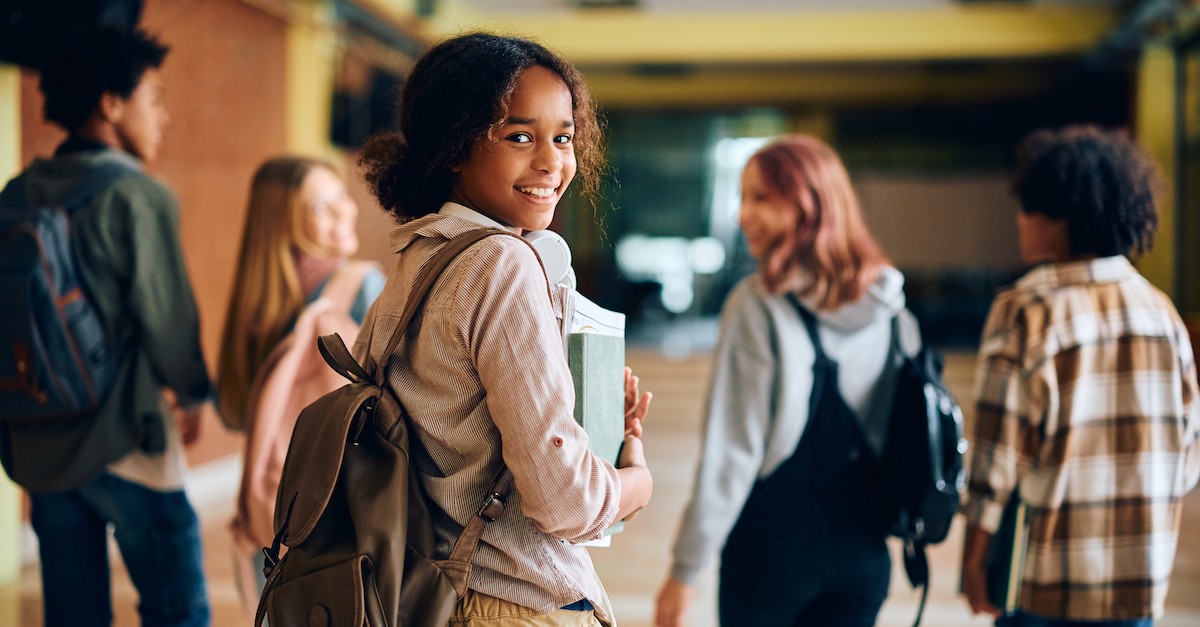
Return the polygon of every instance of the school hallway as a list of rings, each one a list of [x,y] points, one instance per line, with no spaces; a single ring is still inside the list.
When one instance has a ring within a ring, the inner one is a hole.
[[[654,497],[649,506],[614,539],[612,547],[590,550],[598,571],[609,592],[621,627],[648,627],[652,624],[653,600],[667,570],[671,542],[688,495],[699,440],[698,421],[710,364],[706,351],[688,352],[688,336],[666,337],[659,346],[630,349],[627,360],[655,397],[646,425],[645,448],[655,481]],[[233,579],[229,536],[226,526],[231,516],[238,471],[236,457],[225,457],[196,467],[189,485],[203,523],[205,562],[214,626],[245,625]],[[1179,549],[1165,616],[1159,627],[1178,627],[1200,625],[1200,490],[1187,498]],[[961,518],[947,542],[931,550],[933,584],[923,624],[932,627],[985,626],[987,619],[971,617],[961,597],[956,594],[961,538]],[[880,616],[879,625],[897,627],[912,624],[919,594],[909,588],[898,560],[898,546],[893,546],[892,590]],[[26,565],[17,591],[0,589],[0,598],[19,595],[20,627],[41,626],[40,582],[36,565]],[[115,626],[138,626],[136,596],[117,559],[113,575]],[[700,581],[698,595],[687,622],[688,627],[715,627],[715,569],[710,569]],[[968,398],[973,374],[973,353],[948,354],[947,382],[962,401]],[[964,406],[969,424],[971,417],[970,406]],[[0,624],[8,624],[5,616],[0,614]]]

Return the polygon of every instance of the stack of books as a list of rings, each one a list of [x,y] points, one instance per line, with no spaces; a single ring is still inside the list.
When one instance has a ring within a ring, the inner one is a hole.
[[[602,308],[572,289],[567,306],[566,352],[575,387],[575,418],[588,434],[589,446],[593,453],[616,465],[624,438],[624,373],[625,359],[624,346],[625,318],[623,314]],[[623,523],[619,521],[607,530],[603,538],[586,544],[592,546],[609,546],[612,534],[622,531]]]

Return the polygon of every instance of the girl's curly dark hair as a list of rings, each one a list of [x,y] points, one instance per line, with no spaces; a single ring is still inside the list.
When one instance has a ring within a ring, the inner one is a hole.
[[[402,222],[437,211],[450,194],[454,179],[452,168],[466,161],[476,143],[486,138],[495,124],[502,119],[521,71],[536,65],[552,70],[562,79],[572,96],[575,127],[574,140],[578,175],[584,197],[595,200],[603,164],[599,141],[601,134],[593,100],[580,73],[561,56],[530,40],[478,32],[447,39],[426,52],[417,62],[402,88],[399,112],[399,133],[384,133],[369,139],[358,160],[363,177],[380,204]]]
[[[1155,195],[1162,189],[1161,177],[1153,160],[1124,134],[1088,125],[1075,125],[1056,130],[1043,130],[1032,133],[1018,145],[1011,186],[1025,213],[1041,213],[1050,219],[1067,219],[1071,255],[1122,256],[1135,250],[1140,254],[1151,249],[1158,220]]]

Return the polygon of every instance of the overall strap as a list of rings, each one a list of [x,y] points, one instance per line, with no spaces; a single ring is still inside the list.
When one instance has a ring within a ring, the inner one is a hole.
[[[891,342],[894,355],[905,355],[902,345],[900,336],[901,334],[899,323],[899,312],[891,318]]]
[[[797,311],[803,322],[807,333],[811,341],[818,362],[825,361],[831,361],[825,352],[819,336],[819,325],[814,314],[801,304],[795,293],[789,292],[785,296]]]

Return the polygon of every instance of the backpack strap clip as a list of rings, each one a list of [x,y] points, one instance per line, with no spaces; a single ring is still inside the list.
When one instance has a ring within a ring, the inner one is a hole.
[[[477,515],[484,520],[489,523],[493,522],[503,514],[506,503],[506,495],[496,492],[492,492],[478,512]]]

